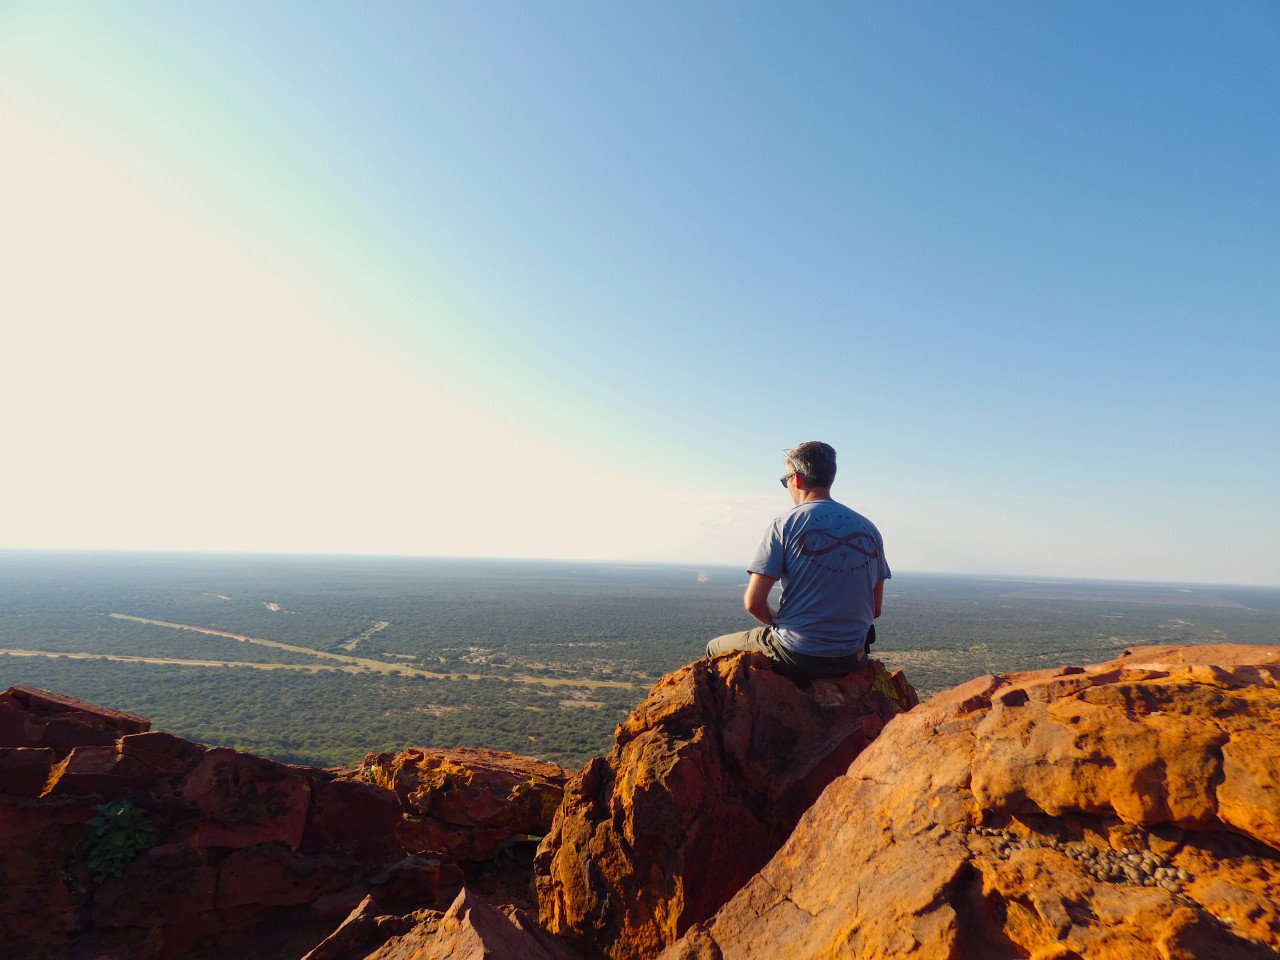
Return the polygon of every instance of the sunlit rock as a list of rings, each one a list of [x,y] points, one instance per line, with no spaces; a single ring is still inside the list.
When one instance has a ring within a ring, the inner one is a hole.
[[[550,931],[575,938],[619,960],[652,956],[696,922],[707,919],[763,866],[789,835],[805,810],[898,713],[915,705],[915,692],[900,674],[889,674],[878,662],[842,678],[798,682],[774,673],[764,655],[739,653],[696,662],[664,678],[618,730],[610,755],[592,761],[568,785],[563,805],[538,854],[535,871],[541,919]]]
[[[690,930],[662,959],[781,957],[852,960],[888,957],[948,958],[1261,958],[1280,952],[1280,735],[1280,646],[1140,647],[1107,664],[979,678],[940,695],[895,722],[827,789],[777,855],[713,919]]]

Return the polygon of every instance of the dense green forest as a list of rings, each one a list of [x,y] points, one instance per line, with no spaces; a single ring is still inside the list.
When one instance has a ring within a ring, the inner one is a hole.
[[[614,728],[659,676],[700,655],[707,638],[751,625],[741,607],[744,571],[655,565],[475,560],[0,552],[0,651],[222,662],[241,666],[210,666],[0,655],[0,688],[20,681],[152,716],[157,728],[298,762],[347,765],[374,751],[413,745],[484,745],[577,765],[608,748]],[[875,655],[903,671],[924,697],[975,675],[1107,659],[1128,646],[1153,643],[1276,642],[1280,637],[1280,589],[1010,580],[900,574],[888,586]],[[451,679],[378,674],[387,665],[455,676]],[[518,681],[522,678],[558,679],[608,685],[549,687]],[[299,648],[290,650],[195,631],[218,631]]]

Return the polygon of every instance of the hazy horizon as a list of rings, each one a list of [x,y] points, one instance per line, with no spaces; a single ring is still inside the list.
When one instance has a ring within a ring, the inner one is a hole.
[[[147,549],[0,547],[0,556],[30,554],[54,556],[153,557],[174,557],[243,559],[389,561],[404,560],[408,561],[517,563],[619,567],[652,567],[701,571],[705,570],[747,572],[746,562],[739,564],[685,560],[614,560],[586,557],[549,557],[515,556],[347,553],[338,552],[238,551]],[[895,577],[946,577],[996,583],[1001,582],[1033,584],[1093,584],[1113,586],[1157,587],[1174,589],[1184,587],[1219,587],[1270,590],[1280,590],[1280,585],[1223,581],[1186,581],[1159,579],[1089,577],[1003,571],[984,572],[916,569],[904,569],[895,572]],[[892,579],[887,587],[892,592]]]

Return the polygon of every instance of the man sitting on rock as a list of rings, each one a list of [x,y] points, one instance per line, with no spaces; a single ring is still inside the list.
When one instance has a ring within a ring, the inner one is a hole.
[[[868,644],[874,640],[874,619],[881,614],[884,581],[891,577],[879,531],[868,519],[830,498],[830,488],[836,475],[836,452],[829,444],[809,440],[785,453],[786,474],[780,479],[796,505],[771,523],[748,569],[749,581],[744,597],[745,609],[764,626],[716,637],[707,646],[708,657],[738,649],[762,652],[770,657],[779,672],[795,677],[810,678],[842,675],[866,665]],[[777,579],[783,583],[778,611],[768,605],[769,592]]]

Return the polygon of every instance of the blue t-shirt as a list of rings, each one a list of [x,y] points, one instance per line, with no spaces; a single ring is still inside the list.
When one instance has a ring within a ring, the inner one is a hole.
[[[802,502],[772,522],[747,570],[781,580],[782,594],[774,629],[778,641],[791,651],[812,656],[846,656],[864,649],[866,634],[874,619],[874,589],[879,581],[891,578],[879,531],[869,520],[832,499]]]

